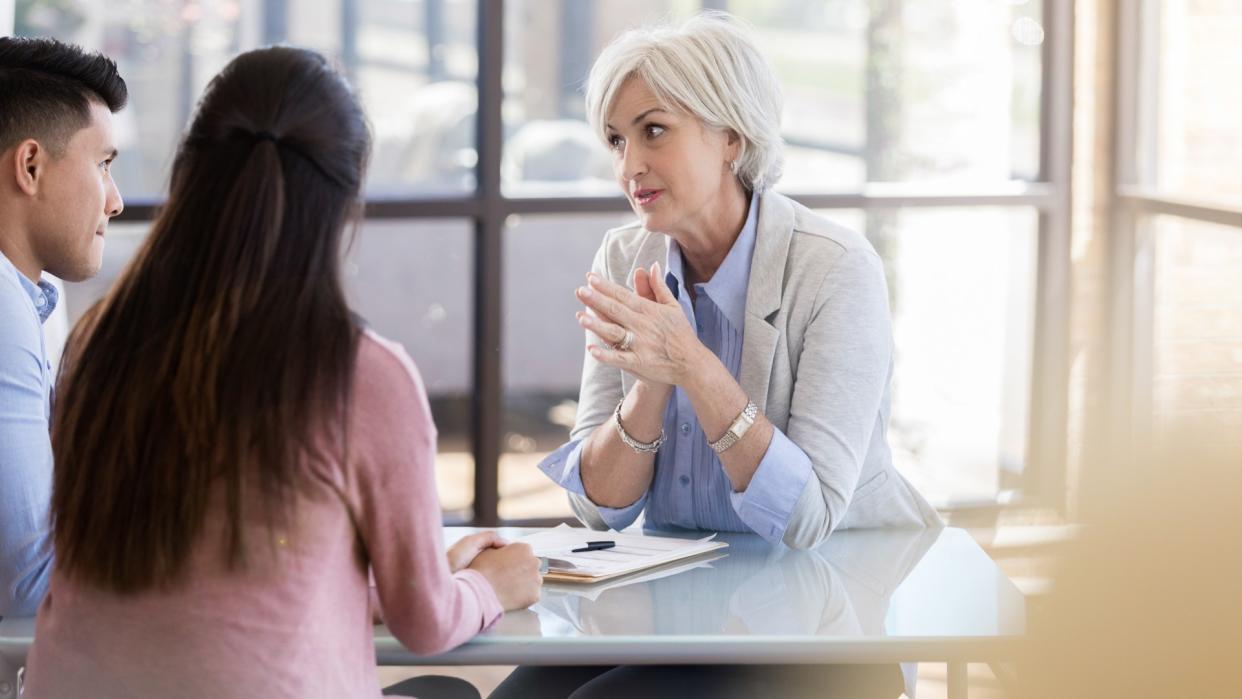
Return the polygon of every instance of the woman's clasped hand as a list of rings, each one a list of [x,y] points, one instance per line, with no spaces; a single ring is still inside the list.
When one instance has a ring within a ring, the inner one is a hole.
[[[658,261],[649,269],[640,268],[634,273],[632,290],[592,273],[587,274],[587,284],[577,289],[577,296],[587,309],[576,314],[579,324],[606,344],[588,344],[588,350],[596,360],[630,373],[638,378],[653,384],[678,385],[683,383],[706,351],[662,275]],[[622,348],[628,332],[632,334],[628,347]]]

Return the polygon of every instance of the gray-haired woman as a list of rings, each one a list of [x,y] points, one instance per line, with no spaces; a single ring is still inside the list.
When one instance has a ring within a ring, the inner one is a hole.
[[[646,526],[752,532],[797,549],[819,546],[836,528],[940,525],[938,514],[894,468],[886,438],[892,358],[891,324],[882,261],[863,236],[835,225],[769,189],[782,173],[781,94],[773,70],[742,26],[722,13],[706,13],[677,26],[625,32],[604,50],[591,71],[586,95],[587,117],[613,153],[616,178],[640,221],[608,232],[578,298],[586,307],[577,317],[589,337],[577,417],[570,441],[542,462],[540,468],[568,492],[576,515],[590,527],[622,529],[644,512]],[[582,690],[599,693],[677,686],[663,670],[650,686],[629,668],[594,678]],[[769,695],[795,694],[809,673],[754,670]],[[697,684],[720,672],[689,673]],[[825,687],[823,675],[807,686]]]
[[[865,237],[831,223],[770,189],[781,173],[780,91],[773,71],[739,23],[715,13],[696,17],[680,27],[630,31],[608,45],[590,72],[586,114],[614,155],[615,174],[640,221],[607,233],[579,299],[587,307],[578,320],[589,333],[577,420],[569,442],[540,464],[545,472],[570,492],[575,511],[590,527],[623,529],[644,510],[647,525],[753,532],[796,548],[816,547],[838,528],[939,525],[937,513],[894,468],[886,438],[892,358],[891,324],[882,262]]]

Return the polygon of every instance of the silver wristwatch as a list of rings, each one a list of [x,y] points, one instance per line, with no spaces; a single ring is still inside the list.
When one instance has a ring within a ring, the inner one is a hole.
[[[745,407],[722,437],[717,442],[708,443],[716,453],[721,453],[740,441],[754,422],[759,410],[753,401],[749,401]]]

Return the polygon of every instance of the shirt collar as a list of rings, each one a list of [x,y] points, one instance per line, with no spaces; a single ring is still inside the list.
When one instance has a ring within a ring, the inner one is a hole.
[[[707,294],[718,308],[735,328],[743,327],[750,270],[757,232],[757,217],[759,205],[758,192],[751,196],[747,217],[742,229],[726,257],[709,282],[697,285],[702,292]],[[684,264],[679,245],[669,237],[666,267],[672,279],[666,279],[674,290],[683,285],[684,273]]]
[[[36,282],[30,281],[26,276],[16,269],[4,254],[0,252],[0,267],[5,272],[15,277],[22,288],[30,298],[41,323],[45,322],[55,309],[59,299],[59,292],[53,284],[41,279]]]

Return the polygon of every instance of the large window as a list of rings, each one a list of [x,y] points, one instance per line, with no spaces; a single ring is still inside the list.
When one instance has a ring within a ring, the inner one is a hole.
[[[890,279],[897,347],[891,439],[899,466],[936,503],[946,507],[1016,498],[1025,485],[1032,404],[1032,381],[1039,233],[1063,235],[1038,215],[1055,200],[1039,192],[1044,115],[1043,54],[1046,8],[1039,2],[912,3],[896,1],[738,2],[722,4],[754,25],[759,43],[778,69],[785,97],[786,172],[777,189],[818,207],[827,217],[865,232],[884,256]],[[605,229],[626,220],[598,208],[595,213],[522,216],[506,227],[504,246],[504,423],[500,474],[501,516],[533,517],[568,513],[564,497],[533,466],[566,438],[573,419],[582,355],[581,333],[572,321],[573,293]],[[504,145],[501,182],[504,196],[583,198],[614,193],[609,159],[584,118],[582,86],[595,55],[619,32],[660,18],[683,19],[702,9],[699,3],[652,0],[631,2],[513,0],[505,4]],[[1020,191],[1012,207],[993,206],[990,191]]]
[[[102,50],[116,59],[130,89],[131,106],[119,115],[118,137],[126,155],[117,161],[116,178],[130,201],[158,200],[164,192],[173,150],[198,98],[209,79],[237,53],[264,44],[285,42],[319,50],[332,58],[351,78],[371,119],[375,145],[367,193],[376,197],[417,194],[467,194],[474,190],[474,116],[476,105],[477,56],[474,50],[476,6],[470,1],[344,0],[326,3],[314,0],[17,0],[15,29],[18,35],[51,35]]]
[[[1120,91],[1115,233],[1133,273],[1115,278],[1115,307],[1129,333],[1119,341],[1114,361],[1130,368],[1130,375],[1116,387],[1119,402],[1132,405],[1131,429],[1140,445],[1187,421],[1210,428],[1220,439],[1242,450],[1242,273],[1242,102],[1242,83],[1235,78],[1242,66],[1236,38],[1242,30],[1242,12],[1229,0],[1144,1],[1126,4],[1118,19]]]
[[[534,468],[539,459],[566,439],[575,411],[583,344],[572,296],[605,230],[631,220],[613,180],[608,156],[583,119],[582,86],[594,57],[617,32],[651,21],[686,18],[706,6],[730,11],[753,23],[762,48],[777,66],[785,95],[786,175],[777,188],[839,222],[865,232],[884,258],[889,276],[897,345],[891,437],[899,467],[942,508],[1055,498],[1064,440],[1068,244],[1069,0],[959,0],[931,3],[907,0],[733,1],[655,0],[340,0],[324,3],[301,0],[17,0],[16,33],[52,35],[106,51],[117,58],[131,88],[132,104],[119,118],[122,153],[115,174],[129,202],[121,235],[111,235],[103,275],[66,291],[72,315],[101,295],[140,240],[161,199],[173,148],[207,79],[238,51],[281,40],[322,50],[341,66],[358,89],[375,130],[375,154],[367,187],[368,209],[347,263],[351,300],[378,331],[405,344],[426,376],[441,434],[439,476],[442,502],[451,517],[479,522],[567,516],[565,497]]]

